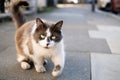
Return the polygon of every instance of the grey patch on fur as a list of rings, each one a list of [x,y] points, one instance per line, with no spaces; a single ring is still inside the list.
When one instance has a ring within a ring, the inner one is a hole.
[[[60,65],[56,65],[54,71],[58,71],[62,68],[61,67]]]

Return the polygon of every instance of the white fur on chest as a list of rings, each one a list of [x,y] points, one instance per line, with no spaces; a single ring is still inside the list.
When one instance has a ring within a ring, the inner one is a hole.
[[[40,57],[51,57],[55,52],[55,50],[53,49],[46,49],[42,47],[33,40],[32,39],[32,43],[33,51],[34,55]]]
[[[34,54],[41,57],[41,56],[46,57],[52,57],[58,55],[64,54],[64,46],[62,41],[55,46],[55,47],[48,49],[44,48],[39,45],[39,43],[37,44],[33,39],[32,42]]]

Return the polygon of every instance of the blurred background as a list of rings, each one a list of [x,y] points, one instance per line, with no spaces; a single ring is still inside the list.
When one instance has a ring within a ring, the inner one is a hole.
[[[118,13],[120,12],[120,1],[118,0],[28,0],[28,1],[30,4],[30,6],[29,6],[31,10],[35,9],[33,10],[38,10],[42,11],[45,7],[55,7],[59,4],[75,4],[82,5],[80,4],[94,5],[94,9],[96,7],[97,8],[104,11],[109,11],[117,14]],[[0,13],[8,13],[9,12],[9,8],[11,2],[12,4],[12,1],[18,1],[16,0],[0,0]]]

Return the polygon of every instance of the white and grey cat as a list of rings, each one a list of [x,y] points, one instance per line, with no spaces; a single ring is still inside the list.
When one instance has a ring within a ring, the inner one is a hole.
[[[54,76],[57,76],[61,74],[64,67],[65,61],[65,56],[63,40],[62,31],[61,29],[63,24],[63,21],[59,21],[59,22],[52,24],[54,23],[49,23],[41,20],[40,18],[36,18],[35,20],[27,22],[24,21],[23,14],[22,16],[20,9],[19,11],[19,6],[24,5],[24,6],[28,6],[28,3],[24,0],[20,0],[22,1],[13,2],[13,3],[10,8],[11,14],[12,12],[12,17],[15,23],[16,28],[17,30],[15,35],[15,39],[17,54],[17,59],[20,64],[22,69],[27,69],[31,68],[30,62],[34,62],[33,63],[37,72],[45,72],[46,70],[46,69],[43,64],[44,64],[45,60],[49,58],[50,59],[51,59],[54,64],[54,68],[52,72],[53,77]]]

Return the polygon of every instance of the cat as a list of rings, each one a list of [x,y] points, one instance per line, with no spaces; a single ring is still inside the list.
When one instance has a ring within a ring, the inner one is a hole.
[[[24,69],[26,70],[31,68],[30,62],[33,62],[35,68],[37,72],[45,72],[46,70],[47,69],[43,65],[46,59],[50,59],[53,63],[54,64],[54,68],[52,72],[52,75],[56,77],[57,76],[59,76],[62,72],[64,67],[65,61],[65,55],[63,39],[62,28],[63,22],[62,20],[55,23],[50,23],[39,18],[38,17],[34,20],[29,21],[27,22],[25,21],[22,13],[19,8],[19,7],[23,5],[23,6],[27,6],[29,5],[27,1],[23,0],[18,0],[20,1],[13,2],[11,6],[10,7],[10,11],[12,15],[12,17],[16,27],[15,40],[16,47],[17,53],[17,60],[20,64],[22,69]]]

